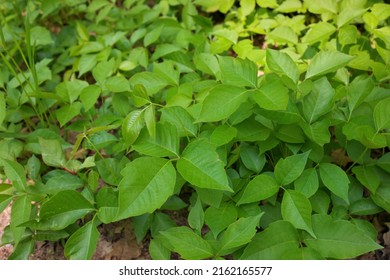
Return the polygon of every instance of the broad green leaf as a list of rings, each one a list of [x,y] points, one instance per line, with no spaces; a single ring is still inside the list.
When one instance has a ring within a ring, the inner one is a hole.
[[[341,168],[336,165],[328,163],[321,163],[319,168],[321,180],[328,189],[336,195],[338,196],[348,203],[349,203],[348,195],[349,187],[349,180],[345,172]]]
[[[210,138],[210,142],[216,146],[218,147],[227,144],[232,141],[237,134],[237,130],[233,127],[232,127],[225,125],[218,125],[214,130],[211,135]]]
[[[300,247],[302,248],[297,248],[287,251],[282,257],[283,260],[324,260],[324,258],[316,251],[310,248],[306,247]]]
[[[12,195],[0,194],[0,213],[4,211],[13,199],[13,196]]]
[[[130,78],[130,84],[134,86],[138,85],[142,85],[146,90],[148,94],[149,95],[153,95],[155,94],[168,85],[167,81],[159,75],[157,73],[147,72],[141,72],[134,75]]]
[[[369,189],[371,193],[375,193],[378,187],[380,186],[381,182],[375,167],[373,166],[355,166],[352,170],[352,171],[356,176],[356,177],[360,182],[364,186],[368,189]]]
[[[204,216],[205,216],[202,205],[202,202],[199,196],[198,196],[196,201],[189,212],[188,217],[188,223],[199,235],[201,232],[201,230],[204,224]]]
[[[215,207],[211,206],[205,210],[205,224],[209,227],[212,232],[214,237],[217,238],[218,235],[231,224],[237,220],[237,208],[231,203],[223,203],[219,207]],[[223,219],[220,218],[223,217]]]
[[[159,157],[179,157],[179,145],[180,139],[176,127],[168,123],[158,123],[156,127],[156,133],[155,138],[152,138],[145,130],[141,132],[140,136],[134,144],[133,147],[137,152],[150,156]]]
[[[302,39],[303,42],[306,43],[310,45],[319,41],[323,41],[328,39],[336,30],[335,26],[329,23],[325,22],[320,22],[318,23],[312,25],[312,26],[306,34]]]
[[[105,85],[109,91],[116,93],[117,92],[126,92],[130,91],[130,86],[129,82],[125,77],[121,76],[114,76],[112,77],[111,77],[105,81]]]
[[[99,86],[95,85],[91,85],[83,89],[80,95],[80,99],[82,104],[83,104],[85,111],[87,111],[93,107],[96,103],[99,97],[101,92],[101,88]]]
[[[142,128],[144,127],[144,116],[143,118],[144,111],[142,110],[135,110],[131,112],[130,112],[124,120],[122,126],[122,132],[123,138],[125,141],[127,145],[129,145],[133,144],[138,137]]]
[[[180,254],[183,259],[191,259],[195,260],[210,258],[213,254],[213,250],[211,246],[208,242],[188,228],[189,227],[176,227],[160,232],[163,239],[171,245],[174,251]]]
[[[20,192],[24,192],[27,186],[26,177],[26,173],[22,165],[15,161],[13,161],[6,159],[0,159],[0,166],[3,166],[5,174],[9,180],[11,180],[13,187]]]
[[[108,60],[110,61],[103,61],[97,64],[96,67],[93,68],[92,73],[93,77],[94,77],[98,84],[103,85],[106,78],[112,75],[115,69],[115,60],[113,59]]]
[[[198,69],[203,72],[207,74],[214,75],[217,79],[220,75],[220,67],[217,59],[214,55],[207,53],[200,53],[199,55],[195,55],[194,58],[194,62],[197,68]]]
[[[33,253],[35,246],[35,240],[30,237],[25,239],[24,239],[15,246],[14,245],[14,249],[12,253],[8,258],[8,260],[27,260],[32,253]]]
[[[230,224],[224,233],[220,243],[221,244],[217,253],[217,255],[222,256],[228,253],[233,249],[244,245],[250,242],[256,233],[257,231],[256,229],[259,224],[260,219],[262,215],[247,217],[243,217],[234,222],[235,223]]]
[[[343,1],[340,8],[340,12],[337,17],[336,21],[337,23],[337,27],[339,28],[351,21],[362,16],[366,11],[365,7],[366,1],[367,0],[346,0],[344,1]]]
[[[30,33],[30,37],[31,46],[37,47],[38,46],[49,45],[53,43],[53,40],[49,31],[45,28],[41,26],[35,26],[31,28]]]
[[[309,155],[310,151],[307,152],[287,157],[278,161],[275,167],[275,178],[278,183],[283,186],[287,185],[291,183],[297,179],[302,173],[306,165],[307,159]]]
[[[306,143],[305,142],[306,140],[302,129],[297,125],[279,125],[276,131],[274,131],[273,135],[283,142],[294,144]]]
[[[312,168],[311,168],[304,170],[300,177],[296,180],[295,179],[294,185],[295,189],[304,195],[308,198],[312,196],[317,192],[319,185],[318,177],[316,169]]]
[[[281,260],[283,256],[288,252],[292,250],[300,248],[298,234],[296,230],[289,222],[283,221],[278,221],[271,224],[262,232],[256,234],[255,236],[245,249],[243,253],[240,258],[242,260]]]
[[[381,131],[382,129],[386,129],[390,128],[390,113],[389,115],[390,109],[390,98],[387,98],[382,100],[377,103],[374,109],[374,121],[377,132]]]
[[[194,120],[192,116],[183,108],[178,106],[175,106],[171,107],[166,107],[161,110],[161,119],[160,117],[161,122],[167,122],[176,126],[180,137],[185,136],[196,136],[197,134],[197,129],[198,131],[197,125],[194,124]]]
[[[333,99],[335,92],[333,88],[325,76],[313,83],[313,87],[310,93],[304,97],[302,104],[303,112],[306,119],[310,124],[316,121],[321,116],[331,111],[334,105]]]
[[[373,250],[380,249],[381,247],[354,224],[345,220],[332,220],[332,217],[327,215],[321,215],[317,214],[312,217],[313,229],[314,232],[317,237],[316,239],[308,238],[304,240],[304,241],[308,247],[313,249],[320,253],[324,258],[348,259],[353,258]]]
[[[267,48],[266,53],[266,61],[269,68],[275,73],[279,75],[284,75],[291,79],[295,84],[298,82],[300,73],[296,65],[292,59],[288,54],[275,50],[273,50],[269,48]]]
[[[349,208],[349,213],[352,215],[357,215],[361,216],[366,215],[374,215],[383,212],[383,208],[379,207],[371,198],[363,198],[356,201],[352,202]]]
[[[243,18],[247,16],[255,10],[255,4],[256,6],[255,0],[241,0],[240,3],[241,11],[241,15]]]
[[[240,157],[242,161],[246,168],[257,173],[261,173],[260,172],[263,168],[266,162],[265,155],[260,153],[259,149],[257,147],[248,145],[242,143],[240,147]]]
[[[370,196],[372,199],[376,204],[377,205],[384,209],[388,212],[390,212],[390,188],[386,185],[382,185],[377,189],[375,194],[371,194],[371,196]]]
[[[6,105],[4,96],[1,92],[0,97],[0,127],[1,127],[5,118],[6,114]]]
[[[267,78],[263,84],[262,82],[260,89],[255,91],[253,95],[253,98],[258,105],[262,108],[269,110],[286,110],[288,104],[289,98],[288,89],[284,85],[280,79],[275,79],[267,80]]]
[[[299,124],[305,134],[318,145],[322,146],[325,144],[330,142],[330,135],[329,128],[330,124],[328,119],[323,119],[325,120],[318,121],[311,124],[309,124],[306,122],[300,122]]]
[[[93,219],[87,223],[72,234],[65,244],[64,253],[67,259],[74,260],[88,260],[92,258],[94,252],[95,252],[99,237],[99,233]]]
[[[286,190],[284,193],[281,205],[282,215],[283,219],[289,222],[295,226],[295,228],[300,229],[306,230],[311,236],[316,237],[312,230],[311,219],[312,208],[309,200],[302,194],[298,191],[292,190]]]
[[[229,185],[226,173],[224,169],[224,163],[219,158],[213,145],[204,140],[197,140],[190,143],[183,152],[180,159],[177,162],[176,166],[178,171],[185,180],[194,185],[200,188],[212,189],[228,191],[232,191]]]
[[[376,161],[376,165],[382,169],[390,173],[390,153],[386,153]]]
[[[49,199],[42,204],[40,211],[39,221],[33,226],[37,229],[46,230],[60,230],[65,228],[79,219],[83,217],[89,213],[95,210],[91,203],[78,192],[73,190],[66,190],[57,193]]]
[[[97,62],[98,62],[97,57],[95,54],[85,54],[80,57],[76,63],[77,67],[77,69],[79,73],[78,77],[80,77],[86,73],[90,71],[96,66]]]
[[[104,182],[111,185],[116,186],[117,186],[122,178],[121,173],[120,175],[120,170],[124,168],[125,163],[114,158],[103,158],[96,162],[96,166],[98,171],[98,173]]]
[[[241,104],[245,102],[248,96],[248,91],[244,88],[228,85],[218,85],[211,90],[204,100],[201,112],[197,121],[200,122],[212,122],[219,121],[225,119],[229,117],[238,109]]]
[[[279,191],[280,186],[273,177],[267,174],[260,174],[252,179],[245,188],[242,195],[237,203],[239,205],[248,203],[257,202],[269,198],[274,195]]]
[[[307,79],[326,74],[332,72],[336,72],[340,68],[345,66],[355,57],[336,51],[322,51],[315,55],[312,59],[307,70],[305,79]]]
[[[374,88],[374,83],[371,77],[358,76],[357,78],[356,78],[348,85],[347,90],[348,106],[350,111],[350,115],[351,117],[353,111],[360,105],[361,105],[371,92]]]
[[[132,97],[134,101],[134,105],[137,107],[141,107],[145,105],[150,103],[150,99],[145,88],[142,84],[136,84],[134,87],[132,94]]]
[[[145,109],[144,118],[146,126],[150,136],[153,138],[155,138],[156,134],[156,126],[155,111],[153,105],[149,106]]]
[[[346,25],[342,27],[341,27],[338,32],[338,39],[340,44],[343,45],[356,44],[357,41],[360,35],[360,34],[356,26],[354,25]]]
[[[147,213],[151,213],[162,206],[173,193],[176,180],[176,173],[171,161],[165,159],[157,158],[142,157],[136,159],[126,166],[120,173],[124,176],[118,187],[119,189],[119,211],[116,220],[124,219],[133,216],[141,215]]]
[[[155,238],[151,240],[149,246],[149,251],[150,255],[153,260],[170,260],[171,254],[171,252],[164,246],[162,240],[161,242],[161,238]]]
[[[298,42],[298,36],[290,26],[280,25],[267,34],[269,39],[273,40],[278,43],[283,44],[289,44],[296,45]]]
[[[244,121],[235,126],[237,130],[237,138],[236,136],[237,141],[244,141],[251,142],[262,141],[266,140],[269,136],[270,134],[270,130],[261,124],[257,121],[251,118]]]
[[[257,88],[257,73],[258,69],[257,65],[253,62],[247,59],[243,60],[239,58],[235,58],[228,56],[218,56],[219,65],[221,73],[222,79],[221,79],[223,84],[236,86],[237,87],[246,87]]]
[[[60,191],[67,190],[75,190],[83,186],[84,184],[83,180],[78,177],[73,175],[68,172],[59,170],[57,170],[58,172],[46,182],[44,189],[45,193],[50,194],[54,194]]]
[[[22,239],[25,232],[26,228],[25,226],[20,226],[20,225],[29,220],[32,206],[31,201],[31,200],[27,195],[23,195],[16,198],[13,202],[11,210],[11,220],[10,227],[12,234],[14,242],[14,246],[17,246]]]
[[[39,144],[41,148],[42,154],[42,158],[45,164],[49,166],[56,167],[60,167],[65,165],[66,161],[61,145],[61,143],[57,140],[52,140],[41,138],[39,138]]]
[[[63,126],[75,117],[80,114],[80,113],[82,106],[81,102],[77,101],[69,105],[65,105],[56,111],[56,117],[59,122],[61,127]]]

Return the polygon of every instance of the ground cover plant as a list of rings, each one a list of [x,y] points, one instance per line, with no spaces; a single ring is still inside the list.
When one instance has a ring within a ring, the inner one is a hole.
[[[154,1],[132,0],[1,1],[0,57],[0,212],[12,204],[11,223],[6,229],[0,244],[13,244],[14,250],[9,259],[27,259],[34,249],[36,241],[58,241],[64,244],[64,256],[69,259],[90,259],[94,253],[102,225],[131,220],[138,241],[149,240],[149,254],[154,259],[170,259],[173,255],[185,259],[350,259],[382,248],[373,220],[380,214],[388,220],[390,210],[390,26],[390,5],[376,0],[240,0],[168,0]]]

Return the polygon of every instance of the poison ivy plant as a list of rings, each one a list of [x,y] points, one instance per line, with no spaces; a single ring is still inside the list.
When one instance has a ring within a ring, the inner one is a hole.
[[[381,248],[376,231],[368,217],[390,214],[390,86],[389,4],[382,1],[303,1],[141,0],[110,1],[102,0],[87,1],[19,0],[0,3],[0,211],[11,206],[11,222],[4,232],[0,245],[11,244],[15,247],[10,259],[28,259],[38,241],[58,241],[64,244],[64,256],[69,259],[90,259],[95,251],[102,226],[122,220],[131,222],[138,242],[148,239],[152,259],[170,259],[173,252],[186,259],[350,259]]]

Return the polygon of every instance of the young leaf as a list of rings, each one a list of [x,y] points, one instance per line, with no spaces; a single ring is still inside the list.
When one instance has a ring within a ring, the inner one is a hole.
[[[248,91],[244,88],[240,88],[235,86],[225,85],[218,85],[212,89],[203,102],[202,109],[198,118],[197,122],[214,122],[219,121],[225,119],[229,117],[238,109],[241,104],[245,102],[248,96]]]
[[[321,180],[328,189],[336,195],[338,196],[348,203],[349,203],[348,195],[349,187],[349,180],[345,172],[339,167],[333,164],[327,163],[321,163],[319,168]]]
[[[176,172],[171,162],[166,159],[156,158],[142,157],[136,159],[126,166],[121,172],[124,176],[119,185],[119,211],[116,220],[124,219],[133,216],[141,215],[147,213],[151,213],[162,206],[173,193],[176,180]]]
[[[291,79],[296,85],[298,81],[300,73],[296,65],[289,55],[285,53],[267,48],[266,53],[266,61],[269,68],[275,73],[279,75],[283,75],[286,76]]]
[[[310,151],[304,153],[291,156],[284,159],[280,159],[277,163],[275,167],[275,178],[278,183],[283,186],[287,185],[291,183],[297,179],[302,173],[305,167]]]
[[[224,233],[222,238],[220,242],[221,244],[217,255],[222,256],[228,253],[232,249],[242,246],[250,242],[256,233],[256,229],[259,223],[261,217],[263,213],[259,215],[244,218],[241,218],[236,221],[228,226],[228,227]]]
[[[253,95],[253,98],[258,105],[262,108],[269,110],[286,110],[288,104],[289,98],[288,89],[284,85],[280,79],[274,79],[270,80],[266,80],[262,85],[259,90],[256,90]]]
[[[315,234],[313,232],[311,224],[311,218],[312,208],[310,202],[304,195],[297,191],[293,190],[287,190],[284,192],[283,199],[281,205],[282,215],[283,219],[293,224],[296,228],[306,230],[311,235],[315,238]]]
[[[95,210],[89,201],[80,193],[76,191],[72,190],[66,190],[57,193],[45,202],[42,205],[40,211],[39,222],[35,225],[36,229],[45,230],[59,230],[63,229],[76,221],[92,211]]]
[[[124,120],[122,126],[122,132],[123,138],[127,144],[128,145],[129,145],[133,144],[138,137],[140,132],[144,125],[144,120],[143,116],[144,112],[143,110],[135,110],[131,112],[130,112]]]
[[[332,216],[316,214],[312,217],[313,229],[314,232],[317,237],[316,239],[310,238],[305,239],[304,241],[308,247],[313,249],[320,253],[324,258],[349,259],[374,250],[382,248],[354,224],[345,220],[332,220]]]
[[[205,223],[211,230],[215,239],[219,233],[229,226],[229,225],[237,220],[237,208],[231,203],[224,203],[218,207],[211,206],[205,210]],[[223,217],[223,219],[220,218]]]
[[[355,57],[336,51],[321,51],[313,57],[312,61],[311,61],[307,70],[305,79],[307,79],[326,74],[332,72],[336,72],[340,68],[345,66]]]
[[[273,177],[267,174],[260,174],[251,180],[245,188],[242,195],[237,203],[237,205],[245,204],[254,202],[258,202],[262,200],[266,199],[276,194],[279,190],[280,186]]]
[[[165,231],[161,231],[162,239],[169,243],[175,252],[179,253],[183,259],[205,259],[211,257],[213,254],[213,250],[211,246],[208,242],[198,235],[193,232],[192,230],[187,227],[181,226],[183,227],[176,227],[169,229]]]
[[[17,190],[21,192],[24,192],[27,186],[25,171],[22,165],[15,161],[13,161],[6,159],[0,159],[0,166],[3,166],[5,174],[9,180],[11,180],[13,187]]]
[[[310,45],[319,41],[323,41],[328,39],[330,35],[331,35],[336,31],[336,27],[333,25],[327,22],[320,22],[318,23],[312,25],[312,26],[306,34],[302,39],[303,42],[308,44]]]
[[[183,152],[180,159],[177,162],[177,169],[181,176],[190,183],[200,188],[214,189],[219,190],[232,191],[229,185],[223,162],[219,158],[214,147],[211,144],[204,140],[197,140],[190,143]]]
[[[299,239],[298,234],[296,230],[289,222],[283,221],[278,221],[270,224],[265,230],[261,232],[256,234],[255,236],[245,249],[243,253],[240,258],[242,260],[279,260],[283,259],[283,255],[292,250],[299,248]]]
[[[96,248],[99,237],[99,233],[93,219],[87,223],[72,234],[65,244],[64,254],[68,259],[73,260],[87,260],[91,259]]]
[[[228,85],[233,85],[239,87],[246,87],[257,88],[257,73],[258,69],[257,65],[253,62],[247,59],[243,60],[239,58],[235,58],[228,56],[218,56],[219,65],[222,77],[222,83]]]
[[[381,131],[382,129],[386,129],[390,128],[390,113],[389,115],[390,109],[390,98],[387,98],[382,100],[377,103],[374,109],[374,121],[377,132]]]
[[[310,168],[305,170],[304,170],[300,177],[296,180],[295,179],[294,185],[295,189],[304,195],[308,198],[312,196],[317,192],[319,185],[318,177],[317,172],[314,168]]]

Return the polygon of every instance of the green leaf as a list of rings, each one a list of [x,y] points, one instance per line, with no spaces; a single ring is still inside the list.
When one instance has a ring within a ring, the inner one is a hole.
[[[212,189],[228,191],[232,191],[229,185],[226,173],[224,169],[224,163],[219,158],[213,145],[204,140],[197,140],[190,143],[183,152],[180,159],[177,162],[176,166],[178,171],[185,180],[194,185],[200,188]]]
[[[96,248],[98,241],[99,237],[99,233],[93,219],[87,223],[72,234],[65,244],[64,254],[68,259],[73,260],[87,260],[91,259]]]
[[[304,97],[302,104],[303,112],[306,119],[310,124],[316,121],[321,116],[331,111],[334,104],[333,100],[335,92],[333,88],[325,76],[313,83],[313,87],[310,93]]]
[[[45,139],[40,137],[39,140],[39,144],[41,148],[42,154],[42,158],[45,164],[49,166],[56,167],[61,167],[65,165],[66,161],[61,145],[61,144],[57,139],[53,140]]]
[[[266,162],[265,155],[263,154],[260,155],[260,152],[258,148],[254,146],[247,145],[243,143],[240,146],[240,157],[242,161],[246,168],[257,173],[261,173],[260,172],[263,168]]]
[[[129,82],[125,77],[121,76],[113,76],[106,80],[105,85],[109,91],[116,93],[119,92],[126,92],[130,91],[130,86]]]
[[[295,226],[295,228],[306,230],[311,235],[315,238],[315,234],[313,232],[311,222],[311,217],[312,209],[310,201],[302,194],[298,191],[292,190],[285,190],[282,201],[281,206],[282,215],[283,219],[289,222]]]
[[[299,248],[299,239],[298,234],[296,230],[289,222],[283,221],[278,221],[270,224],[265,230],[261,232],[256,234],[252,241],[248,244],[240,258],[242,260],[279,260],[283,259],[283,255],[292,250]]]
[[[120,170],[124,168],[125,163],[117,160],[118,159],[112,158],[103,158],[96,162],[96,166],[98,170],[98,172],[100,176],[104,182],[111,185],[116,186],[119,184],[122,177],[120,173]]]
[[[245,188],[242,195],[237,203],[237,205],[245,204],[254,202],[258,202],[265,199],[269,198],[274,195],[279,191],[280,186],[273,177],[267,174],[260,174],[252,179]]]
[[[17,190],[21,192],[24,192],[27,186],[25,171],[22,165],[15,161],[13,161],[6,159],[0,159],[0,163],[4,168],[5,175],[6,175],[9,180],[11,180],[13,187]]]
[[[366,1],[364,0],[358,0],[360,1],[352,0],[344,0],[340,8],[340,12],[337,17],[336,21],[337,23],[337,27],[339,28],[343,26],[354,19],[362,16],[366,11],[365,7]]]
[[[286,110],[288,105],[289,97],[288,90],[280,79],[275,79],[269,80],[266,78],[265,82],[261,85],[260,89],[255,91],[253,95],[253,98],[258,105],[262,108],[269,110]]]
[[[1,128],[6,115],[6,106],[5,99],[3,94],[0,94],[0,128]]]
[[[368,252],[382,248],[378,244],[357,227],[357,226],[350,222],[345,220],[332,220],[332,217],[327,215],[321,215],[317,214],[312,216],[313,230],[317,238],[315,239],[309,238],[304,240],[307,246],[317,251],[325,258],[348,259],[353,258]]]
[[[215,207],[211,206],[205,210],[205,224],[209,227],[212,232],[214,237],[217,238],[218,235],[231,224],[237,220],[237,208],[231,203],[222,203],[219,207]],[[223,219],[220,218],[223,217]]]
[[[148,94],[149,95],[153,95],[155,94],[168,85],[167,81],[159,75],[157,73],[147,72],[141,72],[134,75],[130,78],[130,84],[134,87],[137,85],[142,85],[146,90]]]
[[[80,95],[80,100],[83,106],[84,106],[84,110],[87,111],[93,107],[96,103],[99,97],[101,92],[101,88],[98,86],[95,85],[91,85],[83,89]]]
[[[21,242],[26,229],[26,227],[24,226],[20,226],[20,225],[29,220],[32,206],[31,201],[31,200],[27,195],[23,195],[16,198],[13,203],[11,210],[11,219],[10,228],[13,236],[14,244],[15,247]]]
[[[179,157],[179,143],[180,139],[176,127],[168,123],[158,123],[156,127],[156,134],[154,139],[144,130],[132,147],[138,152],[149,156],[160,157]]]
[[[287,251],[282,257],[283,260],[324,260],[324,258],[316,251],[310,248],[306,247],[301,247],[303,248],[297,248]]]
[[[244,121],[235,126],[237,130],[237,135],[236,140],[239,141],[253,142],[266,140],[269,136],[270,134],[270,130],[261,124],[257,121],[251,118]]]
[[[142,110],[135,110],[131,112],[130,112],[124,120],[122,126],[122,132],[123,138],[125,141],[127,145],[129,145],[133,144],[138,137],[142,128],[144,127],[144,116],[143,118],[144,111]]]
[[[164,246],[162,240],[161,242],[161,238],[155,238],[151,240],[149,246],[149,251],[150,255],[153,260],[170,260],[171,254],[171,252]]]
[[[377,189],[375,194],[371,194],[371,196],[370,196],[372,199],[376,204],[377,205],[384,209],[388,212],[390,212],[390,189],[388,186],[382,185]]]
[[[356,177],[362,184],[364,186],[369,189],[371,193],[375,193],[378,187],[380,186],[381,182],[375,167],[373,166],[355,166],[352,170],[352,171],[356,176]]]
[[[188,223],[199,235],[201,232],[201,230],[204,224],[204,216],[205,216],[202,205],[202,202],[199,196],[198,195],[196,202],[190,210],[188,216]]]
[[[134,87],[132,94],[132,97],[134,101],[134,105],[137,107],[141,107],[145,105],[150,103],[150,99],[145,88],[142,84],[136,84]]]
[[[136,159],[127,165],[120,173],[124,176],[118,187],[119,189],[119,211],[116,220],[124,219],[133,216],[141,215],[147,213],[151,213],[162,206],[173,193],[176,180],[176,172],[172,164],[172,162],[165,159],[157,158],[142,157]]]
[[[183,108],[178,106],[175,106],[171,107],[166,107],[161,110],[161,122],[167,122],[176,126],[180,137],[185,136],[196,136],[197,134],[197,129],[198,131],[197,125],[194,124],[194,120],[192,116]]]
[[[350,116],[351,116],[354,109],[361,105],[371,92],[374,88],[375,85],[371,77],[358,76],[357,78],[356,78],[348,85],[347,90],[348,105],[350,112]]]
[[[340,68],[345,66],[355,57],[336,51],[321,51],[313,57],[308,67],[305,79],[307,79],[326,74],[332,72],[336,72]]]
[[[95,210],[91,203],[78,192],[73,190],[67,190],[59,192],[43,203],[40,210],[39,222],[32,227],[34,228],[44,230],[60,230],[65,228],[86,215],[91,212]]]
[[[338,196],[348,203],[349,203],[348,195],[349,187],[349,180],[345,172],[339,167],[333,164],[327,163],[321,163],[319,168],[321,180],[328,189],[336,195]]]
[[[174,251],[180,254],[183,259],[191,259],[196,260],[210,258],[213,254],[213,250],[211,246],[208,242],[188,228],[189,227],[175,227],[159,233],[163,236],[162,238],[171,245]]]
[[[275,167],[275,178],[278,183],[283,186],[287,185],[291,183],[297,179],[302,173],[305,168],[306,164],[310,151],[306,151],[308,152],[287,157],[278,161]]]
[[[253,62],[247,59],[243,60],[239,58],[235,58],[228,56],[218,56],[218,60],[222,78],[222,83],[228,85],[233,85],[237,87],[246,87],[257,88],[257,73],[258,69],[257,65]]]
[[[382,100],[377,103],[374,109],[374,121],[377,132],[381,131],[383,129],[389,129],[390,127],[390,113],[389,115],[390,109],[390,98],[387,98]]]
[[[267,48],[266,53],[266,58],[267,66],[275,73],[279,75],[286,76],[291,79],[296,85],[298,81],[300,74],[298,69],[296,65],[292,59],[288,54],[275,50],[273,50],[269,48]]]
[[[228,254],[232,249],[237,248],[246,244],[250,242],[256,233],[257,231],[256,229],[259,224],[260,219],[263,213],[261,215],[248,217],[243,217],[234,222],[235,223],[230,224],[224,233],[222,238],[220,242],[220,247],[216,255],[222,256]]]
[[[289,44],[296,45],[298,42],[298,36],[290,26],[280,25],[267,34],[269,39],[273,40],[278,43],[283,44]]]
[[[45,28],[41,26],[35,26],[31,28],[30,33],[31,41],[31,46],[37,47],[38,46],[48,45],[53,43],[50,32]]]
[[[81,102],[77,101],[69,105],[65,105],[56,111],[56,117],[60,124],[60,127],[64,126],[67,123],[79,114],[81,114],[80,113],[82,106]]]
[[[209,93],[204,100],[201,112],[197,121],[200,122],[212,122],[219,121],[225,119],[229,117],[238,109],[241,104],[245,102],[248,96],[248,90],[234,86],[228,85],[216,85]]]
[[[210,137],[210,142],[216,146],[217,147],[227,144],[232,141],[237,134],[237,130],[233,127],[232,127],[225,125],[218,125],[213,131]]]
[[[149,106],[145,109],[144,118],[145,123],[150,136],[153,138],[157,137],[156,136],[156,126],[155,111],[153,105]]]
[[[318,177],[316,169],[312,168],[311,168],[304,170],[300,177],[296,180],[295,179],[294,185],[295,189],[304,195],[308,198],[312,196],[317,192],[319,185]]]
[[[69,190],[75,190],[83,186],[84,184],[83,180],[82,180],[78,177],[71,174],[65,171],[57,170],[56,174],[47,181],[44,188],[45,193],[50,194],[54,194],[60,191]]]
[[[26,239],[25,239],[20,242],[15,246],[14,245],[14,249],[12,253],[8,258],[8,260],[27,260],[32,253],[33,253],[35,246],[35,240],[30,237]]]
[[[324,41],[328,39],[336,30],[335,26],[329,23],[325,22],[320,22],[318,23],[312,25],[312,26],[306,34],[302,39],[302,42],[306,43],[310,45],[319,41]]]
[[[376,161],[376,165],[382,169],[390,173],[390,153],[386,153]]]

